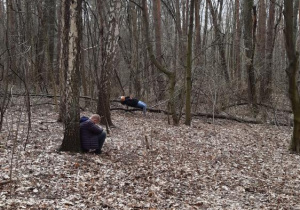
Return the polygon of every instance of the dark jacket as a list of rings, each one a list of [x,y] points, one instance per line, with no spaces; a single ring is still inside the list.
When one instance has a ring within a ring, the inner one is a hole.
[[[80,123],[85,121],[89,119],[88,117],[84,116],[83,115],[80,119]]]
[[[95,124],[89,119],[86,120],[80,123],[80,136],[81,144],[82,148],[86,150],[93,149],[97,149],[99,148],[99,144],[98,137],[103,131],[103,128]]]
[[[121,102],[121,104],[133,107],[137,107],[137,105],[139,101],[139,100],[134,98],[130,98],[128,95],[126,98],[125,96],[125,100]]]

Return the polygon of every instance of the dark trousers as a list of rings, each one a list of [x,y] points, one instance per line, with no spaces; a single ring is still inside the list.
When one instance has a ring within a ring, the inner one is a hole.
[[[100,148],[96,149],[95,153],[97,153],[97,154],[101,153],[101,150],[103,145],[105,141],[106,136],[106,132],[104,130],[98,137],[99,147]]]

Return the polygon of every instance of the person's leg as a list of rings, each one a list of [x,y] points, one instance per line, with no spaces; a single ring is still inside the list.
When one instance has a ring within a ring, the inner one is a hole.
[[[143,109],[143,111],[144,117],[146,114],[147,105],[143,102],[141,101],[138,101],[137,107]]]
[[[101,154],[101,150],[103,145],[105,141],[106,136],[106,132],[104,131],[98,136],[99,146],[99,147],[96,151],[97,154]]]

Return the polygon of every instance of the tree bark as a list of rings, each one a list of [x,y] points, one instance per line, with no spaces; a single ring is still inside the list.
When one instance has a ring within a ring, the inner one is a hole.
[[[253,0],[247,0],[249,1],[244,1],[244,37],[246,60],[246,66],[248,78],[248,98],[249,102],[251,105],[253,110],[253,114],[256,115],[257,113],[257,96],[255,84],[255,75],[253,61],[254,63],[253,57],[254,59],[255,46],[256,14],[256,7],[254,7]],[[252,13],[253,10],[253,15]]]
[[[293,5],[293,1],[288,0],[284,0],[284,21],[285,25],[284,29],[286,49],[286,52],[288,60],[288,66],[286,72],[288,77],[289,87],[288,86],[289,96],[294,116],[294,124],[292,136],[290,144],[290,150],[297,153],[300,153],[300,100],[298,87],[297,82],[299,75],[299,54],[296,50],[296,42],[294,28],[294,18],[298,17],[294,16],[293,10],[294,6],[299,6],[297,5]]]
[[[267,95],[267,89],[269,88],[266,83],[268,80],[267,70],[266,65],[266,18],[266,9],[265,0],[261,0],[260,2],[259,0],[259,5],[258,26],[258,40],[259,40],[257,44],[257,54],[256,59],[258,64],[258,68],[260,73],[260,95],[259,93],[261,103],[269,103],[270,101],[270,95]],[[269,4],[272,4],[271,0]]]
[[[191,73],[192,67],[192,50],[193,28],[194,20],[193,18],[195,5],[195,1],[193,0],[191,0],[190,3],[190,11],[189,26],[188,39],[187,58],[186,77],[186,115],[185,124],[190,126],[191,124],[192,117],[191,116],[191,100],[192,84],[191,77],[192,77]]]
[[[13,0],[6,0],[7,15],[6,22],[7,20],[6,41],[6,47],[8,54],[7,68],[8,70],[13,72],[17,72],[17,62],[16,64],[17,59],[14,57],[16,56],[17,38],[16,40],[17,35],[16,22],[17,22],[15,13],[16,9]],[[16,79],[14,78],[13,79],[15,84]]]
[[[107,37],[107,43],[106,48],[105,57],[102,57],[103,61],[103,68],[100,74],[100,80],[98,80],[98,86],[99,90],[98,94],[97,113],[102,116],[101,123],[109,126],[113,125],[111,117],[110,108],[110,102],[111,80],[111,76],[114,71],[116,58],[117,49],[120,30],[119,25],[120,14],[121,2],[120,0],[114,0],[110,2],[109,9],[109,19],[107,31],[108,32]]]
[[[65,0],[69,5],[69,14],[70,28],[68,35],[69,40],[68,47],[68,60],[66,83],[66,115],[64,136],[62,144],[60,150],[63,151],[80,152],[81,150],[79,127],[80,110],[79,107],[79,79],[80,55],[81,31],[81,20],[82,0]]]
[[[195,0],[195,42],[194,46],[195,62],[196,62],[195,64],[196,66],[199,62],[200,64],[199,60],[201,49],[201,25],[200,23],[202,19],[201,20],[200,13],[200,6],[201,0]]]
[[[272,98],[271,99],[272,93],[272,71],[274,42],[275,22],[274,23],[275,17],[275,3],[274,1],[270,1],[269,10],[269,16],[267,24],[267,30],[266,51],[266,64],[265,73],[262,78],[261,85],[265,87],[261,87],[261,94],[260,92],[261,103],[266,103],[271,102]]]
[[[240,42],[241,37],[241,33],[240,14],[240,2],[239,0],[235,0],[235,30],[234,34],[235,36],[234,38],[235,42],[234,47],[235,55],[234,74],[233,78],[237,81],[236,83],[238,87],[240,87],[242,82],[241,81],[241,69],[242,71],[241,64],[241,58],[240,53],[241,55],[241,49],[240,45],[241,41]]]
[[[161,39],[162,35],[161,24],[161,0],[153,0],[153,15],[154,21],[155,41],[155,50],[156,58],[158,61],[158,62],[162,63],[162,55],[163,57],[162,50],[162,46]],[[164,78],[160,71],[158,71],[153,75],[156,75],[157,81],[158,93],[157,98],[158,100],[162,100],[164,98],[165,84]]]
[[[60,25],[61,23],[59,34],[61,35],[58,39],[60,44],[59,53],[60,55],[58,59],[59,75],[59,85],[61,93],[61,98],[60,102],[59,111],[58,122],[65,122],[66,104],[66,94],[65,90],[66,86],[66,69],[68,68],[68,64],[67,60],[68,50],[69,36],[68,36],[70,28],[69,18],[69,1],[65,0],[61,0],[61,14]]]
[[[205,48],[207,44],[208,24],[208,10],[209,10],[207,2],[206,1],[205,8],[205,17],[204,24],[203,33],[202,46]],[[204,67],[206,63],[206,55],[205,52],[203,57],[204,61]]]

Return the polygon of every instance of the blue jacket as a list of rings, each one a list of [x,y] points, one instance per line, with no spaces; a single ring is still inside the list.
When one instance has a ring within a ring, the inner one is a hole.
[[[99,145],[98,136],[103,132],[103,128],[95,124],[91,120],[87,118],[88,119],[80,119],[80,134],[81,144],[82,148],[86,150],[93,149],[99,149]]]

